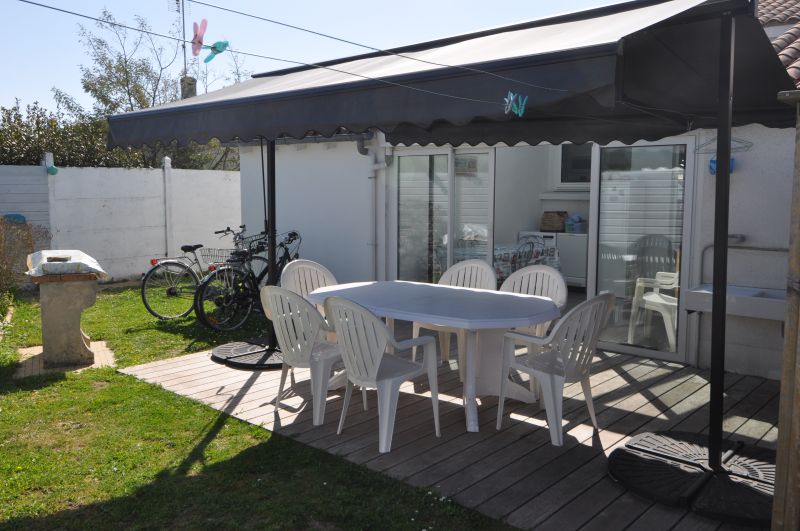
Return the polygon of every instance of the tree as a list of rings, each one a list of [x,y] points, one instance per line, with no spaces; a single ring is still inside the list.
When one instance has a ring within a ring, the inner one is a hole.
[[[107,150],[106,145],[106,120],[89,118],[84,116],[72,117],[60,110],[54,113],[46,110],[36,103],[27,106],[23,109],[18,99],[13,107],[8,108],[0,107],[0,165],[39,165],[46,151],[53,152],[56,165],[84,167],[139,167],[143,165],[142,153],[138,150],[130,149],[121,149]]]
[[[144,146],[138,149],[105,150],[108,115],[139,110],[177,100],[180,96],[179,79],[181,73],[177,59],[181,45],[177,40],[165,45],[164,40],[147,33],[151,29],[144,18],[136,17],[133,31],[121,26],[110,11],[104,9],[97,24],[99,32],[94,33],[82,25],[78,31],[91,63],[81,66],[81,87],[93,100],[92,109],[84,109],[72,96],[53,87],[57,108],[56,112],[47,111],[37,104],[28,105],[24,113],[19,103],[10,108],[0,108],[0,164],[38,164],[46,150],[53,152],[56,165],[69,166],[103,166],[158,167],[165,155],[171,157],[173,168],[238,169],[238,149],[225,146],[214,140],[205,145],[191,144],[187,146],[168,145]],[[203,90],[224,77],[204,67]],[[245,74],[242,62],[237,56],[234,63],[233,82],[239,82]],[[170,33],[177,37],[179,29],[176,25]],[[195,61],[197,73],[201,71],[200,63]]]

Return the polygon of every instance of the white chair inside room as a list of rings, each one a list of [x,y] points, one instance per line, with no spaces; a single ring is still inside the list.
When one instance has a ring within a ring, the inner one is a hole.
[[[552,445],[563,446],[563,391],[565,383],[580,382],[594,429],[599,429],[593,403],[589,378],[591,365],[599,335],[607,323],[614,304],[614,295],[606,292],[576,306],[557,322],[550,334],[545,337],[533,336],[516,332],[505,333],[503,347],[500,392],[497,417],[497,430],[501,428],[504,403],[510,371],[516,370],[527,374],[538,382],[545,407]],[[525,356],[515,356],[517,345],[527,347],[532,354]]]
[[[661,317],[664,324],[670,352],[676,352],[676,343],[678,300],[675,294],[679,286],[679,272],[657,272],[654,278],[637,278],[631,308],[631,313],[628,330],[628,343],[633,344],[636,339],[636,332],[639,327],[639,321],[644,311],[644,317],[645,335],[649,334],[651,312],[657,312]],[[668,290],[672,295],[662,292]]]
[[[265,286],[260,293],[263,308],[268,309],[283,358],[282,372],[275,404],[276,412],[280,407],[287,374],[290,368],[310,368],[313,415],[313,425],[323,424],[327,392],[334,365],[341,361],[341,355],[337,344],[326,340],[326,333],[332,330],[314,305],[295,292],[277,286]]]
[[[348,379],[337,435],[342,433],[354,385],[377,389],[379,426],[379,453],[390,452],[400,387],[405,382],[427,373],[431,396],[436,437],[440,437],[436,351],[436,343],[434,337],[423,337],[397,342],[385,324],[376,316],[358,304],[339,297],[331,297],[325,300],[326,315],[336,332],[339,347]],[[386,351],[390,346],[399,351],[417,346],[423,347],[423,363],[419,364],[393,355]]]
[[[494,269],[484,260],[474,259],[456,263],[445,271],[439,279],[438,284],[443,285],[490,290],[497,290],[497,279]],[[422,328],[438,332],[441,357],[444,362],[449,361],[450,346],[450,335],[454,332],[457,336],[459,364],[459,369],[463,381],[463,361],[466,345],[466,330],[440,325],[433,323],[426,323],[414,322],[412,329],[412,338],[418,338]],[[416,348],[412,354],[412,360],[416,360]]]

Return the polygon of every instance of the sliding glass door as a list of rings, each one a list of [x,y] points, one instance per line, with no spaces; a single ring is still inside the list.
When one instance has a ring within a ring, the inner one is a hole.
[[[600,150],[599,173],[599,213],[597,227],[596,292],[609,291],[616,295],[616,308],[602,337],[602,342],[665,353],[667,358],[678,351],[680,322],[679,316],[681,256],[684,234],[684,202],[687,164],[687,146],[682,144],[624,147],[607,147]]]
[[[443,272],[455,262],[471,259],[489,260],[492,241],[491,222],[492,218],[493,160],[491,151],[452,150],[447,153],[422,154],[418,151],[397,156],[396,219],[396,271],[398,279],[423,282],[437,282]]]
[[[397,220],[397,279],[424,282],[436,282],[447,266],[447,238],[449,227],[449,210],[450,184],[447,155],[416,155],[398,157]]]

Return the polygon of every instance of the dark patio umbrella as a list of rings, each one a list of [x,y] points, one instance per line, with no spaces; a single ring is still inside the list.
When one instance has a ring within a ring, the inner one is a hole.
[[[654,140],[700,128],[718,128],[717,151],[710,426],[708,439],[670,434],[642,434],[610,458],[611,474],[637,492],[695,508],[718,517],[740,514],[745,502],[714,507],[713,501],[728,497],[720,489],[739,491],[763,506],[770,487],[748,453],[722,444],[722,426],[730,142],[732,125],[756,123],[774,127],[791,127],[794,113],[777,102],[776,92],[794,87],[754,15],[755,2],[744,0],[672,0],[632,2],[518,25],[262,75],[241,84],[195,98],[109,119],[109,146],[191,140],[256,141],[267,144],[266,199],[269,241],[270,282],[275,282],[275,140],[284,137],[302,138],[311,133],[329,137],[342,131],[361,133],[373,128],[384,132],[390,142],[408,144],[549,143]],[[499,103],[510,88],[528,96],[528,109],[521,118],[507,116]],[[440,66],[407,58],[427,58],[433,53]],[[745,481],[755,487],[740,489]]]

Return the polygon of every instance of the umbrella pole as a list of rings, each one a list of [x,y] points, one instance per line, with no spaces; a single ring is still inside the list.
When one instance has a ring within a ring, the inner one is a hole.
[[[271,321],[267,320],[268,333],[263,337],[220,345],[212,349],[211,358],[216,361],[238,369],[253,370],[276,369],[282,367],[282,359],[280,351],[277,345],[277,338]],[[278,280],[277,267],[276,227],[275,222],[276,218],[275,183],[276,179],[275,158],[275,142],[271,140],[267,141],[267,153],[268,157],[265,172],[264,151],[264,138],[260,137],[262,177],[262,189],[264,201],[264,227],[267,234],[268,252],[268,285],[276,285]]]
[[[711,336],[711,357],[708,454],[709,466],[714,472],[720,472],[722,468],[722,438],[726,321],[727,265],[729,214],[731,141],[735,28],[731,15],[727,13],[722,19],[720,39],[719,92],[719,105],[717,135],[717,164],[715,196],[712,311]]]

